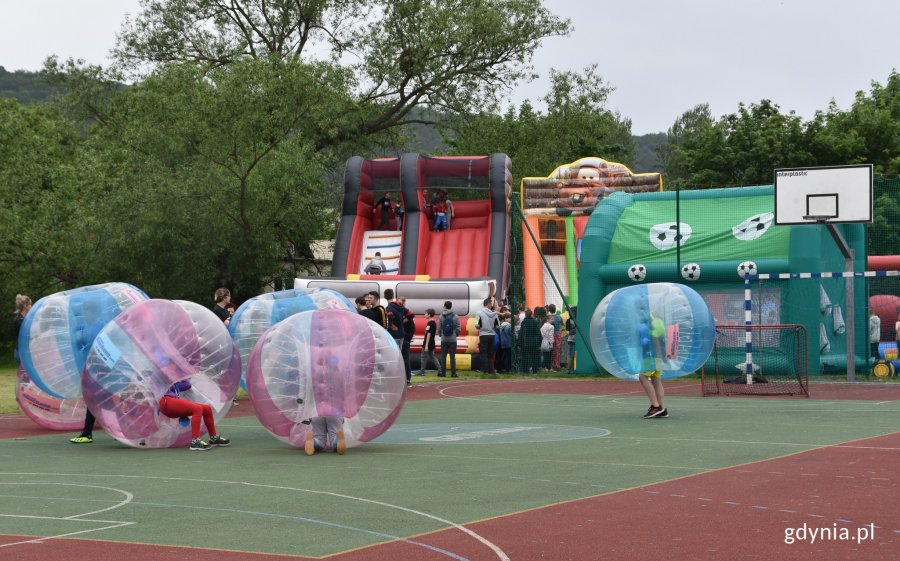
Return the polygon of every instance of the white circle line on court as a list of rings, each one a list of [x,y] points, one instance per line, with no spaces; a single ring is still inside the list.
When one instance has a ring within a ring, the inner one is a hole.
[[[249,483],[247,482],[242,482],[243,485],[285,490],[291,490],[316,494],[320,494],[353,500],[382,506],[406,512],[431,519],[451,526],[475,539],[490,549],[503,561],[510,561],[509,557],[497,545],[465,526],[440,517],[416,510],[384,502],[341,494],[332,492],[312,490],[282,486]]]
[[[465,526],[437,516],[413,509],[380,501],[325,491],[254,483],[241,481],[230,481],[195,478],[188,478],[153,476],[112,474],[77,474],[26,472],[13,472],[9,473],[0,473],[0,475],[75,477],[93,477],[160,480],[177,481],[231,485],[237,484],[256,487],[296,491],[306,493],[330,496],[355,501],[378,505],[431,519],[448,525],[468,535],[492,550],[500,561],[511,561],[505,552],[495,544],[474,531]],[[58,536],[40,538],[19,543],[29,543],[76,534],[72,533]],[[444,552],[457,559],[463,559],[450,552]],[[431,546],[427,546],[431,549],[443,552]],[[8,546],[17,544],[4,544]]]
[[[122,494],[125,498],[115,505],[105,508],[89,512],[69,516],[61,519],[66,520],[84,517],[101,513],[116,509],[126,505],[132,501],[134,497],[132,493],[121,489],[109,487],[93,485],[72,483],[48,482],[0,482],[0,485],[31,485],[35,486],[46,485],[77,487],[108,490]]]
[[[467,559],[447,550],[422,542],[386,533],[305,517],[229,508],[206,507],[195,505],[184,505],[169,503],[160,503],[132,501],[130,505],[157,507],[173,509],[189,509],[272,517],[306,522],[373,535],[378,537],[401,541],[435,551],[459,561],[468,561]],[[42,520],[89,522],[112,522],[75,518],[65,518],[46,516],[0,514],[0,517],[23,518]],[[5,498],[18,499],[41,499],[45,497],[32,496],[20,496],[0,495]],[[43,537],[8,545],[35,543],[50,539],[52,537]],[[81,499],[71,499],[63,497],[46,497],[46,499],[77,502]],[[88,530],[92,532],[102,529],[114,528],[119,526],[109,526],[104,528]],[[118,525],[129,525],[134,523],[128,522],[122,522]],[[93,500],[93,502],[110,502]]]
[[[34,517],[21,515],[7,514],[0,515],[4,517],[19,518],[36,518],[63,521],[96,522],[104,523],[110,525],[101,527],[26,540],[0,544],[0,548],[33,543],[41,543],[47,540],[57,539],[122,527],[134,524],[133,522],[88,519],[83,517],[108,511],[119,508],[132,502],[133,494],[124,490],[110,487],[83,484],[51,482],[9,482],[3,481],[1,485],[47,485],[81,487],[109,490],[123,494],[125,499],[109,507],[90,512],[63,517]],[[37,475],[54,476],[58,474],[31,474]]]

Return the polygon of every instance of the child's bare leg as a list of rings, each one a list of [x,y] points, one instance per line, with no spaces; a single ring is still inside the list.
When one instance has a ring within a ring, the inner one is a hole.
[[[661,407],[661,401],[658,399],[655,385],[651,378],[648,377],[643,374],[639,374],[639,380],[652,406],[657,407]]]
[[[664,408],[664,391],[662,382],[661,378],[652,378],[650,381],[655,391],[655,394],[658,400],[658,405],[660,408]]]

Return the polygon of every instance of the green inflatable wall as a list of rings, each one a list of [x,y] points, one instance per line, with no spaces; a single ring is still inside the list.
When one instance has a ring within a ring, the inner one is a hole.
[[[678,282],[690,286],[703,295],[719,325],[743,325],[744,282],[737,274],[737,265],[743,261],[755,261],[760,273],[843,272],[845,260],[827,228],[819,225],[781,226],[773,225],[774,187],[768,186],[682,191],[676,205],[676,191],[637,194],[615,193],[603,200],[592,214],[583,236],[578,277],[579,327],[587,334],[591,317],[601,299],[612,291],[634,283],[628,276],[629,266],[642,263],[648,272],[644,282]],[[854,297],[855,354],[857,369],[864,367],[867,350],[867,310],[864,278],[838,279],[825,278],[757,281],[753,283],[753,323],[802,324],[806,330],[810,374],[846,371],[846,331],[840,330],[840,319],[847,320],[847,286],[853,284]],[[860,224],[840,224],[835,226],[854,252],[853,270],[865,271],[865,227]],[[690,232],[682,230],[683,240],[680,250],[680,264],[693,263],[700,265],[701,275],[695,282],[682,279],[673,235],[677,215]],[[576,338],[577,372],[587,374],[602,370],[593,361],[580,336]],[[734,347],[725,360],[743,363],[743,348]]]

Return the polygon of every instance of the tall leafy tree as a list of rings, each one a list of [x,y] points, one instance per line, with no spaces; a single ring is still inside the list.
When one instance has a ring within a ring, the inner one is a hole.
[[[862,163],[872,163],[876,173],[891,175],[900,174],[900,74],[893,70],[884,85],[873,80],[869,94],[858,91],[849,111],[841,111],[833,101],[825,111],[818,112],[808,126],[811,133],[812,149],[819,165],[836,165]]]
[[[596,65],[583,69],[580,73],[551,71],[550,91],[540,99],[548,106],[546,112],[536,110],[530,101],[523,102],[518,108],[509,107],[505,113],[485,112],[462,116],[450,125],[448,141],[455,154],[476,154],[503,152],[509,155],[516,164],[514,170],[514,183],[525,176],[545,176],[557,166],[582,157],[595,156],[628,164],[632,162],[634,147],[630,121],[607,107],[608,96],[613,90],[600,78]]]
[[[116,53],[117,65],[107,69],[51,60],[46,69],[67,86],[69,116],[86,124],[87,143],[100,166],[88,205],[96,219],[97,252],[107,258],[109,275],[138,277],[136,282],[154,295],[206,300],[216,286],[227,285],[240,297],[256,294],[261,284],[273,277],[295,274],[281,269],[287,247],[301,258],[310,258],[309,240],[331,237],[337,200],[327,183],[329,173],[353,153],[369,153],[397,142],[403,125],[424,121],[422,106],[457,112],[495,102],[509,86],[530,74],[528,63],[541,38],[567,32],[569,24],[553,16],[536,0],[480,0],[472,2],[381,1],[193,0],[145,0],[142,12],[124,27]]]
[[[0,99],[0,191],[0,296],[9,303],[17,292],[32,294],[36,298],[44,293],[92,280],[95,261],[93,252],[97,241],[84,226],[91,223],[92,217],[83,204],[92,163],[80,151],[82,141],[76,128],[53,108],[40,104],[23,105],[13,99]]]
[[[213,69],[186,64],[164,66],[130,87],[90,106],[95,122],[89,129],[88,142],[102,163],[103,174],[93,189],[93,208],[98,217],[99,250],[107,255],[112,276],[136,275],[136,283],[152,294],[207,300],[210,286],[227,285],[240,296],[256,295],[262,283],[297,272],[281,268],[288,248],[308,248],[311,240],[329,236],[334,218],[324,185],[325,159],[314,150],[313,132],[348,103],[345,71],[327,64],[247,59]],[[97,99],[96,88],[87,81],[72,83],[72,94]],[[68,69],[64,77],[83,76],[85,69]]]
[[[422,105],[455,113],[476,109],[495,101],[518,81],[531,75],[529,61],[543,38],[568,33],[570,23],[551,14],[539,0],[329,0],[246,0],[144,0],[142,13],[125,27],[117,50],[118,68],[139,76],[145,68],[171,63],[195,62],[217,68],[248,58],[263,60],[326,60],[347,69],[357,79],[351,90],[355,103],[333,119],[316,137],[315,147],[323,148],[420,120],[411,110]]]
[[[849,111],[841,111],[833,100],[826,110],[817,112],[812,120],[804,122],[793,112],[784,114],[777,105],[768,100],[750,104],[739,104],[738,110],[717,120],[710,114],[708,104],[699,105],[680,116],[667,133],[667,143],[659,149],[668,183],[691,187],[718,187],[772,182],[772,170],[781,167],[794,167],[872,163],[877,173],[892,174],[900,173],[900,75],[893,71],[884,85],[873,81],[870,93],[859,91]]]
[[[669,185],[691,188],[721,187],[770,183],[774,169],[782,167],[808,166],[814,164],[815,159],[809,150],[809,140],[801,119],[793,112],[784,115],[777,105],[768,100],[748,105],[740,104],[737,112],[714,121],[707,104],[699,105],[679,117],[667,133],[668,141],[661,149],[661,158]]]

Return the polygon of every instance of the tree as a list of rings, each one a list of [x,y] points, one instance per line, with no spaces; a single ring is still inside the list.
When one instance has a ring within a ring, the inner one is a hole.
[[[709,168],[717,157],[716,149],[724,142],[717,128],[708,104],[700,104],[687,111],[677,119],[667,133],[667,142],[658,148],[658,154],[666,175],[666,181],[673,186],[685,186],[687,178],[694,174],[703,176],[703,182],[714,181],[716,173]]]
[[[661,158],[669,185],[691,188],[722,187],[771,183],[774,169],[784,167],[796,167],[814,165],[815,159],[808,149],[809,141],[801,119],[793,112],[784,115],[777,106],[767,99],[749,106],[739,104],[738,111],[714,121],[707,104],[698,105],[681,116],[667,132],[668,142],[661,150]]]
[[[494,104],[504,92],[529,74],[529,60],[543,38],[565,34],[571,29],[568,20],[561,20],[544,8],[539,0],[378,0],[366,2],[359,0],[251,0],[239,2],[228,0],[144,0],[142,14],[125,26],[116,52],[119,70],[141,75],[144,68],[174,63],[194,62],[211,68],[226,67],[243,59],[312,61],[317,58],[343,67],[357,79],[351,90],[355,103],[316,139],[315,148],[323,148],[420,120],[409,113],[420,105],[456,113]]]
[[[817,112],[809,127],[812,139],[812,147],[819,165],[843,165],[861,163],[872,163],[876,173],[891,174],[900,174],[900,74],[893,70],[885,85],[872,81],[870,95],[859,90],[849,111],[840,111],[833,100],[826,111]]]
[[[850,111],[841,111],[833,100],[826,111],[818,111],[811,121],[805,123],[792,111],[784,115],[777,105],[768,100],[748,105],[739,104],[737,112],[715,120],[709,111],[708,105],[699,105],[682,115],[669,130],[667,143],[659,150],[669,184],[691,187],[719,187],[772,182],[772,170],[777,168],[872,163],[876,173],[893,174],[900,173],[900,75],[893,71],[884,86],[873,81],[870,93],[858,92]]]
[[[258,293],[261,283],[293,272],[280,270],[287,246],[310,259],[309,240],[331,237],[338,199],[326,179],[351,153],[370,153],[397,142],[405,125],[429,120],[420,107],[457,111],[496,102],[503,90],[529,74],[528,63],[541,38],[567,32],[570,24],[553,16],[536,0],[421,1],[291,0],[145,0],[142,14],[125,25],[116,51],[117,65],[107,69],[49,59],[45,69],[67,87],[66,114],[86,128],[86,144],[99,168],[90,195],[82,201],[96,219],[93,234],[111,277],[136,276],[135,283],[154,295],[205,300],[216,286],[229,286],[238,299]]]
[[[52,108],[42,104],[23,105],[12,99],[0,99],[0,186],[0,297],[9,303],[16,293],[26,293],[36,298],[46,293],[94,281],[95,241],[85,227],[93,221],[87,208],[82,205],[92,170],[92,163],[81,155],[81,139],[76,128]]]
[[[103,170],[94,186],[92,205],[98,217],[99,251],[111,265],[107,272],[114,277],[136,272],[135,283],[151,294],[208,301],[211,287],[229,286],[239,299],[257,294],[260,286],[274,278],[297,273],[280,269],[288,248],[308,248],[310,241],[330,236],[334,220],[324,183],[326,158],[316,153],[311,136],[347,103],[346,73],[327,64],[247,59],[213,70],[185,64],[164,66],[136,84],[90,107],[96,121],[88,129],[88,142]],[[97,98],[91,80],[73,81],[72,95]],[[67,78],[82,76],[87,70],[69,67],[61,75]]]
[[[583,157],[594,156],[629,164],[633,161],[634,141],[631,135],[631,122],[605,106],[612,89],[598,76],[596,64],[585,69],[580,73],[551,71],[551,90],[541,99],[547,106],[546,113],[536,111],[529,100],[524,102],[517,109],[510,106],[504,114],[485,112],[461,117],[451,123],[452,134],[448,135],[452,151],[457,154],[484,154],[494,152],[505,152],[516,164],[514,171],[514,185],[521,177],[531,176],[544,177],[558,166]]]

